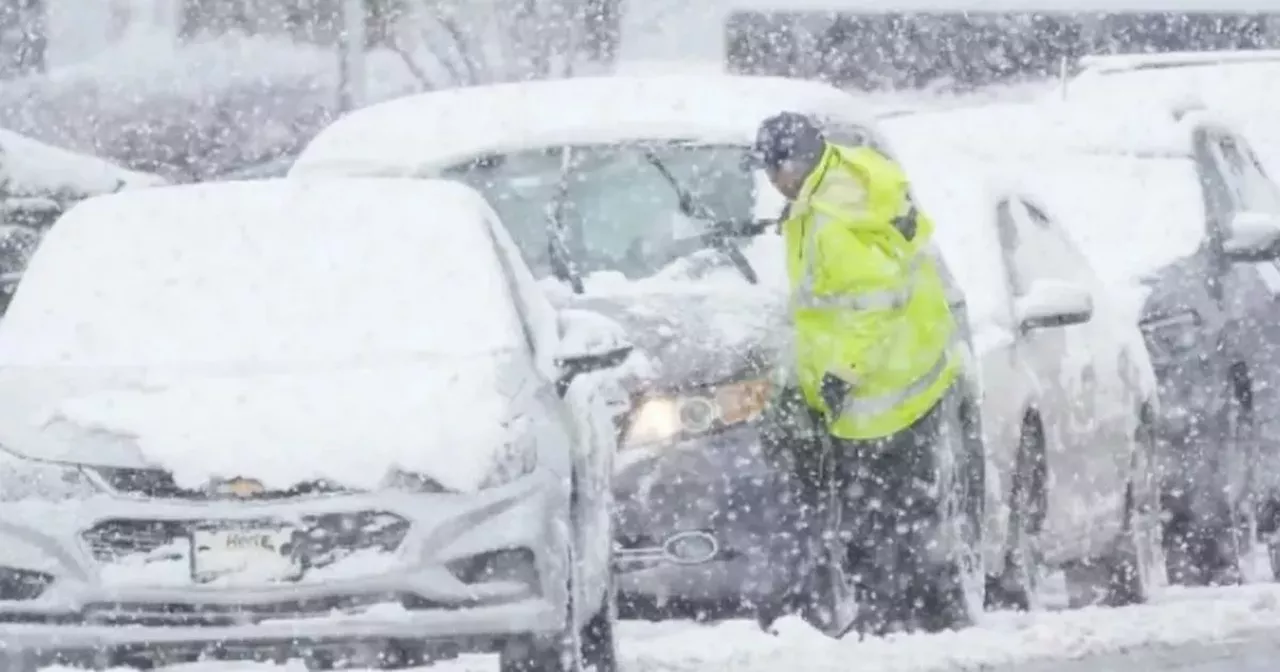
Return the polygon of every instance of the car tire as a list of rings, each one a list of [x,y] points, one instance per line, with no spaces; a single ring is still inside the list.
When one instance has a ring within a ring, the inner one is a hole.
[[[1243,582],[1243,562],[1253,547],[1250,530],[1256,529],[1256,511],[1251,511],[1253,498],[1249,492],[1238,502],[1229,499],[1233,471],[1249,471],[1249,463],[1256,451],[1255,427],[1247,391],[1242,392],[1233,373],[1226,410],[1224,441],[1220,443],[1195,438],[1180,447],[1182,453],[1190,453],[1196,468],[1183,470],[1189,475],[1182,478],[1191,482],[1174,484],[1176,488],[1162,497],[1162,507],[1166,516],[1163,545],[1169,582],[1194,587],[1236,585]]]
[[[1268,554],[1271,564],[1272,574],[1274,581],[1280,581],[1280,539],[1273,537],[1267,540]]]
[[[1161,582],[1159,572],[1164,571],[1164,564],[1159,556],[1162,545],[1161,534],[1159,486],[1154,470],[1157,449],[1152,414],[1145,408],[1141,413],[1134,439],[1134,449],[1122,506],[1121,532],[1109,551],[1102,556],[1068,563],[1063,567],[1070,608],[1098,605],[1115,607],[1146,603]]]
[[[506,648],[501,651],[499,659],[499,672],[608,672],[616,672],[618,668],[616,656],[616,637],[614,631],[615,611],[605,606],[596,614],[577,632],[565,634],[552,644],[535,647],[530,654],[520,655],[509,653]]]
[[[1034,411],[1027,411],[1021,429],[1009,499],[1008,539],[1005,551],[1004,566],[1000,574],[987,576],[986,608],[1028,611],[1035,610],[1041,606],[1038,599],[1043,563],[1039,542],[1047,510],[1047,462],[1045,452],[1045,435],[1042,422]]]
[[[574,545],[570,542],[565,564],[569,574],[565,593],[569,600],[564,631],[551,641],[531,641],[527,647],[503,647],[499,654],[499,672],[617,672],[618,666],[615,625],[618,619],[618,591],[612,575],[614,534],[611,524],[607,534],[609,541],[603,562],[609,569],[609,583],[596,609],[580,628],[576,627],[578,607],[574,599],[576,570],[579,563]],[[578,485],[575,477],[573,487],[575,503]],[[576,523],[579,513],[575,507],[572,514]]]

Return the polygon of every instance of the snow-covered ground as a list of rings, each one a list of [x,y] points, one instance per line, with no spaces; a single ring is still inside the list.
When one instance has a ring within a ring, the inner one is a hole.
[[[760,672],[782,670],[801,672],[945,672],[965,670],[1025,669],[1027,663],[1093,659],[1116,661],[1147,649],[1166,653],[1181,646],[1203,651],[1207,646],[1231,642],[1276,639],[1280,634],[1280,585],[1257,583],[1239,587],[1202,589],[1166,588],[1152,604],[1116,609],[1050,610],[1032,614],[1005,612],[988,614],[978,627],[955,633],[902,635],[881,639],[831,641],[795,618],[779,621],[776,636],[763,633],[752,621],[733,621],[704,625],[678,621],[659,623],[624,623],[621,629],[622,668],[627,672]],[[221,662],[173,666],[172,672],[303,672],[301,661],[280,665]],[[493,657],[469,656],[421,669],[436,672],[493,672],[498,668]],[[1035,666],[1037,672],[1057,671],[1058,666]],[[1145,664],[1136,669],[1157,672],[1164,668]],[[1094,670],[1093,666],[1061,668],[1065,671]],[[67,668],[50,667],[43,672],[73,672]]]

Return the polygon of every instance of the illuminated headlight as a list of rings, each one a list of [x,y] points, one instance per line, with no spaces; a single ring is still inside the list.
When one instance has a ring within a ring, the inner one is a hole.
[[[4,449],[0,449],[0,501],[11,502],[30,500],[59,501],[85,499],[103,492],[79,466],[24,458]]]
[[[629,448],[698,436],[755,420],[763,413],[770,397],[771,382],[767,380],[753,380],[722,385],[696,393],[651,397],[642,401],[630,416],[623,448]]]
[[[1173,360],[1198,347],[1202,340],[1200,316],[1192,310],[1168,316],[1161,316],[1144,320],[1139,325],[1143,333],[1150,354],[1154,360],[1161,361]]]

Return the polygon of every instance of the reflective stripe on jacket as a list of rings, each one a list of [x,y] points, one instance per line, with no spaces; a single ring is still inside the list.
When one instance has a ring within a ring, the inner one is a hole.
[[[955,325],[930,242],[934,223],[911,204],[906,176],[898,164],[872,149],[828,146],[820,163],[806,181],[782,225],[792,297],[792,311],[795,333],[795,375],[808,404],[827,415],[832,435],[847,439],[871,439],[891,435],[912,425],[940,401],[958,375],[961,359],[953,354]],[[836,375],[851,386],[841,408],[827,408],[820,391],[823,375]]]

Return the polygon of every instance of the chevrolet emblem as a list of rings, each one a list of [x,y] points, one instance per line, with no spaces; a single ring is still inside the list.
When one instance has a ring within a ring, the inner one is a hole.
[[[214,492],[219,495],[245,499],[263,494],[266,490],[264,484],[257,480],[241,478],[234,478],[226,480],[215,482],[214,487]]]

